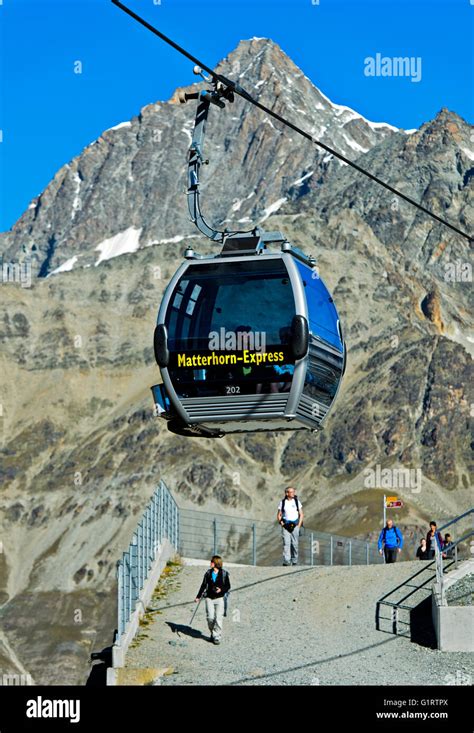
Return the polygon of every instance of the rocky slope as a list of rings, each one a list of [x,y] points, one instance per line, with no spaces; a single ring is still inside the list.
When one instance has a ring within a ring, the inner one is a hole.
[[[315,255],[340,311],[349,350],[348,368],[340,398],[322,433],[248,435],[217,441],[182,439],[171,434],[153,415],[149,386],[160,378],[152,353],[153,326],[162,291],[180,259],[188,235],[194,235],[185,210],[185,160],[195,108],[176,104],[176,94],[170,102],[151,104],[128,124],[106,132],[60,171],[0,243],[3,262],[33,262],[32,288],[3,283],[1,419],[3,432],[0,579],[2,628],[0,653],[16,670],[22,667],[39,681],[54,682],[64,678],[64,658],[70,669],[69,681],[84,681],[87,649],[112,641],[104,629],[113,629],[115,566],[159,477],[165,479],[183,506],[269,519],[286,482],[295,482],[305,503],[308,523],[322,530],[372,537],[380,523],[380,491],[368,488],[366,470],[378,466],[421,471],[422,482],[400,491],[407,505],[399,520],[408,532],[432,518],[452,517],[472,504],[469,433],[471,360],[470,281],[449,276],[469,261],[467,243],[308,144],[283,132],[240,99],[221,113],[211,110],[204,204],[218,222],[242,226],[266,218],[265,227],[283,230],[294,243]],[[463,228],[472,230],[472,127],[446,109],[412,135],[374,124],[326,99],[275,45],[262,39],[242,43],[218,68],[313,133]],[[56,607],[55,630],[45,653],[45,625]],[[18,629],[27,617],[30,624],[21,644]],[[197,250],[208,246],[193,238]]]

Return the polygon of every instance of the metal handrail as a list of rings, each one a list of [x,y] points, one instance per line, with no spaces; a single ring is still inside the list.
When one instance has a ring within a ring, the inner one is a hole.
[[[411,610],[413,608],[403,603],[418,590],[424,589],[428,583],[436,577],[439,588],[439,593],[442,604],[445,603],[443,552],[447,549],[455,551],[455,558],[447,557],[446,559],[451,562],[445,567],[458,566],[458,546],[474,535],[474,530],[471,530],[460,538],[441,550],[437,541],[435,547],[435,559],[431,562],[427,563],[406,581],[390,591],[377,602],[376,611],[376,628],[380,631],[380,606],[385,605],[391,607],[394,614],[392,621],[394,634],[398,634],[398,624],[403,623],[398,617],[398,609]],[[436,574],[422,583],[418,586],[409,585],[409,581],[425,572],[430,570],[434,570]],[[386,599],[401,588],[407,586],[414,589],[397,601],[390,601]],[[441,527],[438,531],[454,524],[474,512],[474,508],[465,512]]]
[[[474,508],[472,508],[461,514],[450,521],[436,530],[440,532],[455,523],[456,523],[465,517],[474,512]]]
[[[436,578],[439,590],[440,601],[441,605],[446,605],[444,576],[443,559],[443,552],[445,548],[440,548],[438,540],[435,544]],[[455,549],[455,567],[457,567],[458,556],[457,549],[459,544],[474,535],[474,530],[472,530],[456,541],[449,544],[449,550]],[[437,533],[456,523],[474,512],[474,507],[465,512],[444,525],[437,530]]]

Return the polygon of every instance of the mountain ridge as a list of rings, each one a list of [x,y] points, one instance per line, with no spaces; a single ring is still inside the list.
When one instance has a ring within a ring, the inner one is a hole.
[[[0,235],[0,249],[5,257],[14,260],[28,255],[36,266],[36,272],[43,276],[81,255],[81,251],[130,229],[137,219],[137,211],[130,211],[120,230],[106,226],[104,211],[99,211],[94,189],[106,186],[114,175],[110,167],[116,164],[123,170],[118,203],[124,206],[135,182],[134,170],[138,171],[139,186],[149,188],[148,199],[153,189],[147,178],[155,178],[152,168],[167,165],[161,156],[154,151],[162,139],[165,150],[172,147],[172,156],[176,163],[173,182],[171,169],[166,180],[174,193],[185,186],[185,152],[189,146],[182,140],[183,134],[190,142],[194,113],[194,104],[179,106],[176,102],[178,92],[203,87],[203,83],[177,89],[168,102],[157,102],[145,105],[135,117],[106,130],[71,161],[63,166],[41,194],[32,201],[28,208],[9,232]],[[312,95],[311,103],[319,114],[310,129],[323,135],[328,125],[322,123],[326,114],[334,115],[341,130],[338,150],[352,157],[396,129],[383,123],[370,123],[354,111],[329,101],[302,72],[297,72],[297,84],[288,75],[298,69],[275,43],[268,44],[259,42],[242,43],[217,66],[220,71],[247,77],[257,85],[256,98],[266,100],[268,96],[276,108],[288,112],[298,110],[308,116],[308,110],[296,106],[308,93]],[[236,160],[248,159],[250,167],[263,156],[257,152],[255,159],[252,147],[254,134],[250,130],[252,122],[247,123],[254,113],[260,122],[257,134],[267,149],[273,145],[271,132],[278,128],[265,116],[238,101],[219,114],[213,109],[208,126],[208,142],[211,160],[209,177],[203,176],[203,192],[208,187],[223,161],[214,162],[219,146],[212,138],[221,137],[230,115],[231,122],[225,145],[237,145]],[[242,200],[232,195],[233,191],[223,191],[223,204],[217,207],[216,218],[228,223],[233,211],[239,211],[239,222],[250,220],[250,215],[259,217],[282,198],[280,190],[274,202],[267,192],[268,206],[257,191],[265,179],[253,176],[254,201],[247,203],[252,191],[242,190]],[[320,150],[308,148],[308,160],[302,160],[300,166],[293,165],[290,148],[283,136],[280,170],[286,164],[289,168],[287,177],[297,181],[306,175],[311,159],[320,163],[326,157]],[[163,232],[161,228],[163,217],[159,217],[137,235],[143,244],[173,237],[174,222],[165,217]],[[70,212],[69,219],[53,215],[54,223],[47,221],[41,227],[41,220],[53,204]],[[272,74],[276,65],[291,83],[286,94],[282,91],[281,80]],[[181,205],[177,225],[187,233],[192,231],[185,224],[187,215]],[[168,139],[169,123],[179,128],[180,140]],[[141,219],[153,218],[145,197],[142,202]],[[151,145],[156,157],[156,166],[143,160],[149,153]],[[121,163],[114,154],[114,147],[120,147]],[[159,117],[164,115],[171,118],[162,125]],[[251,55],[253,44],[259,49],[255,57]],[[234,108],[239,108],[239,116],[231,114]],[[267,125],[269,129],[264,132],[262,126]]]

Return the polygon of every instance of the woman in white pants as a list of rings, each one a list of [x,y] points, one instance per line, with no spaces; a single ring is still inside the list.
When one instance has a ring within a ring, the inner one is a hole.
[[[206,572],[196,598],[197,603],[204,595],[206,604],[206,610],[208,626],[211,633],[210,640],[215,644],[219,644],[221,640],[223,619],[225,614],[225,602],[226,596],[230,590],[230,586],[229,573],[223,569],[223,562],[221,556],[215,555],[211,558],[210,567]]]

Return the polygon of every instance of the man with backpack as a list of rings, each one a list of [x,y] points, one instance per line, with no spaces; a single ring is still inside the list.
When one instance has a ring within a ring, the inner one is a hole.
[[[396,562],[397,556],[402,551],[403,543],[403,537],[401,532],[393,523],[393,519],[388,519],[385,526],[379,535],[378,544],[379,553],[384,555],[387,564]]]
[[[299,532],[304,519],[303,515],[302,506],[297,497],[294,487],[287,487],[285,491],[285,496],[278,506],[277,519],[282,528],[283,552],[283,566],[297,565],[298,559],[298,548]]]
[[[197,603],[204,595],[206,604],[206,610],[208,626],[211,633],[210,640],[216,645],[220,644],[222,632],[223,619],[226,614],[227,606],[227,598],[231,587],[230,584],[229,573],[223,569],[223,561],[220,556],[214,555],[211,559],[209,568],[204,575],[202,583],[195,600]]]

